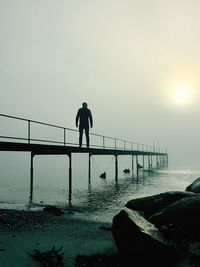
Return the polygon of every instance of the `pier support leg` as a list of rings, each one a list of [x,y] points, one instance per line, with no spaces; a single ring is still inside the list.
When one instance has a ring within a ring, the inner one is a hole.
[[[143,170],[144,172],[145,165],[144,154],[143,157]]]
[[[71,202],[72,187],[72,157],[71,153],[68,154],[69,158],[69,202]]]
[[[34,156],[35,156],[33,152],[31,152],[31,159],[30,174],[30,200],[32,200],[33,196],[33,160]]]
[[[158,169],[159,166],[158,161],[158,155],[156,155],[156,168]]]
[[[88,172],[89,184],[91,180],[91,154],[89,154],[89,167]]]
[[[132,154],[132,178],[134,175],[134,156]]]
[[[115,155],[115,178],[118,179],[118,155]]]
[[[150,171],[150,155],[148,155],[148,168]]]
[[[138,178],[138,169],[139,171],[138,164],[138,154],[136,157],[136,166],[137,176]]]

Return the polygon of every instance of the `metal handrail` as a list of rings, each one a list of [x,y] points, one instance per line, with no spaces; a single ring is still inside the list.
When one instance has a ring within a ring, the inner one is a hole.
[[[71,143],[66,141],[66,133],[67,131],[76,132],[80,132],[77,130],[73,129],[53,124],[43,122],[29,119],[20,117],[3,114],[0,114],[0,116],[17,120],[25,121],[28,123],[27,138],[18,137],[10,136],[0,136],[0,138],[4,138],[11,139],[28,141],[29,144],[31,141],[55,143],[59,144],[70,145],[68,144],[75,145],[79,145],[76,143]],[[144,151],[145,146],[146,147],[146,151],[153,152],[157,151],[156,150],[160,152],[160,146],[156,147],[155,145],[151,146],[126,140],[119,138],[102,135],[94,133],[90,133],[90,135],[94,136],[101,137],[103,142],[101,146],[99,145],[91,145],[91,147],[103,147],[104,149],[108,148],[119,149],[117,145],[117,141],[123,142],[123,150],[130,150],[130,149],[127,148],[128,143],[131,147],[131,150],[135,150],[133,149],[134,144],[136,146],[138,151]],[[31,124],[34,124],[32,123],[43,125],[60,129],[64,130],[63,135],[63,142],[59,141],[40,139],[35,139],[31,138]],[[106,147],[106,139],[109,139],[114,140],[115,144],[114,147]]]

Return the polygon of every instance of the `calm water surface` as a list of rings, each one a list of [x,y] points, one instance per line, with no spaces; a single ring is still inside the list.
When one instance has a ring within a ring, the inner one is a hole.
[[[138,177],[128,174],[124,174],[122,170],[117,181],[114,177],[114,173],[110,172],[106,179],[99,178],[99,171],[93,171],[90,183],[85,172],[83,170],[83,174],[74,174],[73,179],[73,187],[72,194],[69,194],[68,185],[68,179],[63,176],[62,179],[48,179],[35,177],[34,184],[34,192],[32,202],[30,202],[29,195],[29,178],[25,177],[13,177],[10,179],[4,177],[0,177],[1,184],[0,193],[0,208],[29,209],[33,210],[42,208],[47,205],[55,205],[63,209],[75,211],[76,214],[91,220],[110,221],[115,214],[131,199],[169,191],[173,191],[180,190],[184,191],[187,186],[200,176],[200,170],[181,168],[177,169],[167,168],[151,173],[140,171]]]

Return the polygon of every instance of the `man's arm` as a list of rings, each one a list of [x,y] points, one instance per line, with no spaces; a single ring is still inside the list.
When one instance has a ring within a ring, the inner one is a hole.
[[[76,127],[78,127],[78,122],[80,115],[80,110],[78,110],[75,121]]]
[[[89,117],[91,129],[93,126],[93,120],[92,115],[90,110],[89,113]]]

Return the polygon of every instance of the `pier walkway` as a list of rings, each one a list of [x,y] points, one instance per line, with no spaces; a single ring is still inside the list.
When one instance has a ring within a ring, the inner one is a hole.
[[[91,177],[91,156],[96,155],[115,155],[115,177],[118,178],[118,156],[123,155],[130,155],[132,158],[132,176],[134,172],[134,159],[135,161],[136,171],[137,175],[140,166],[139,161],[139,157],[141,156],[143,160],[142,169],[146,167],[150,170],[154,164],[156,168],[168,164],[168,156],[167,149],[163,150],[159,146],[151,145],[147,145],[121,139],[98,134],[90,133],[90,147],[86,148],[84,144],[80,149],[78,142],[79,131],[72,129],[48,123],[2,114],[0,114],[0,118],[1,132],[4,132],[0,136],[0,151],[14,151],[29,152],[31,153],[30,176],[30,185],[31,199],[33,192],[33,160],[36,155],[67,155],[69,158],[69,191],[72,192],[72,153],[87,153],[89,156],[89,172],[88,170],[89,180]],[[145,156],[148,160],[148,164],[145,167]],[[155,159],[153,163],[153,158]]]

